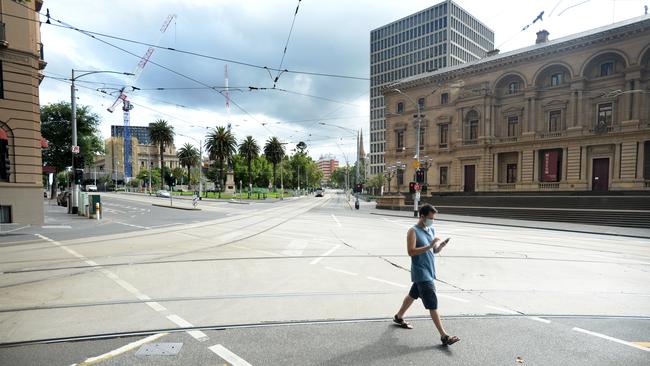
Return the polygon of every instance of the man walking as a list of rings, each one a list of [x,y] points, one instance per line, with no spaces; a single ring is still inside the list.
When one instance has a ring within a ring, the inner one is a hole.
[[[448,243],[449,239],[442,242],[434,235],[433,222],[437,211],[431,204],[424,204],[419,211],[419,219],[416,225],[409,229],[407,233],[407,251],[411,259],[411,279],[413,283],[408,295],[404,298],[402,306],[394,317],[393,321],[402,327],[411,330],[412,326],[403,319],[405,313],[416,299],[421,298],[425,308],[429,310],[432,319],[441,337],[442,345],[451,345],[461,340],[456,336],[449,336],[444,329],[437,311],[437,299],[434,282],[435,277],[434,253],[439,253]]]

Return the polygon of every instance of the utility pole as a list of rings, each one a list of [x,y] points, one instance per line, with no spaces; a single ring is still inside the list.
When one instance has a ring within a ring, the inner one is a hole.
[[[75,158],[77,142],[77,131],[76,108],[75,81],[75,71],[73,68],[71,71],[71,113],[72,135],[72,167],[73,177],[76,171],[75,168]],[[71,196],[72,206],[70,213],[74,214],[78,214],[78,199],[77,197],[79,188],[75,181],[73,181],[73,190]]]

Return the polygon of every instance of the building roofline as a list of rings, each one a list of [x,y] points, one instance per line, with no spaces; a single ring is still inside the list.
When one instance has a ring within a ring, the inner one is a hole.
[[[412,76],[398,81],[390,85],[382,87],[380,91],[384,91],[390,88],[409,88],[418,86],[432,81],[439,80],[441,81],[456,78],[460,75],[476,70],[476,66],[489,67],[497,67],[505,61],[518,58],[522,59],[528,56],[533,56],[544,53],[559,46],[568,46],[574,44],[585,44],[585,41],[602,41],[606,39],[601,36],[606,33],[626,30],[633,28],[646,27],[650,28],[650,15],[644,15],[608,25],[577,33],[546,42],[529,46],[500,54],[453,66],[446,67],[435,71]]]

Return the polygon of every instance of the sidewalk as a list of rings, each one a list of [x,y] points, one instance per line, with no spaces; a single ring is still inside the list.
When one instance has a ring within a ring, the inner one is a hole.
[[[437,214],[437,221],[446,221],[499,226],[504,226],[548,230],[604,235],[632,237],[637,238],[650,239],[650,229],[620,227],[606,226],[543,221],[519,220],[511,219],[458,215],[447,214]],[[412,211],[406,211],[384,210],[376,209],[369,214],[384,216],[398,217],[414,219]]]

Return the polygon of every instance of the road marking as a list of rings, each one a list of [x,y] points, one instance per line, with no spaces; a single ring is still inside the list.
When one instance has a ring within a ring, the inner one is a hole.
[[[648,352],[650,352],[650,348],[646,348],[636,344],[633,342],[629,342],[619,339],[602,334],[583,329],[582,328],[574,327],[572,330],[586,334],[594,336],[614,342],[629,346],[635,348]]]
[[[252,366],[252,365],[220,344],[219,344],[209,347],[210,350],[229,363],[234,366]]]
[[[332,217],[335,221],[339,227],[343,226],[341,224],[334,214],[331,214]]]
[[[520,314],[517,312],[509,309],[498,307],[497,307],[489,305],[485,305],[485,307],[495,310],[511,314]]]
[[[99,264],[91,260],[85,260],[85,263],[89,264],[91,266],[99,266]]]
[[[176,324],[181,327],[186,328],[190,328],[194,326],[187,321],[175,314],[167,315],[167,319],[168,319]],[[191,330],[186,332],[197,340],[202,341],[209,339],[207,335],[201,331]]]
[[[393,282],[377,278],[369,276],[368,276],[365,278],[372,280],[385,283],[388,284],[404,288],[407,288],[408,286]]]
[[[456,301],[467,303],[471,302],[468,300],[456,297],[444,294],[439,294],[438,292],[437,296],[440,297],[450,299]]]
[[[165,224],[152,226],[148,227],[149,229],[156,228],[166,227],[167,226],[181,225],[184,223],[168,223],[170,224]]]
[[[141,225],[136,225],[120,222],[115,221],[115,223],[132,227],[143,229],[147,230],[151,228],[148,227],[140,226]]]
[[[341,246],[340,244],[335,246],[323,254],[319,257],[310,262],[311,265],[316,264],[325,257],[329,255]]]
[[[127,282],[123,280],[118,278],[119,279],[114,279],[115,282],[129,292],[134,295],[135,295],[140,292],[139,290]]]
[[[551,321],[546,319],[534,316],[529,316],[528,318],[532,320],[533,320],[544,323],[549,324],[551,323]]]
[[[44,229],[70,229],[73,228],[69,225],[44,225],[40,227]]]
[[[359,274],[352,272],[351,272],[344,270],[327,266],[325,268],[331,271],[333,271],[350,275],[354,275],[355,276]]]
[[[169,333],[158,333],[128,344],[109,352],[103,354],[98,356],[89,358],[79,364],[74,364],[70,366],[83,366],[90,365],[101,362],[121,354],[127,352],[144,344],[155,340],[164,336]]]
[[[650,348],[650,342],[630,342],[632,343],[643,347]]]
[[[300,256],[302,255],[307,244],[304,240],[296,239],[290,241],[285,250],[284,249],[281,253],[286,256]]]

